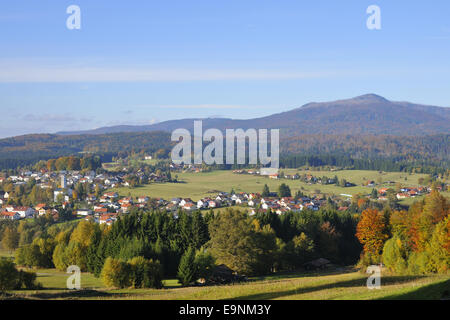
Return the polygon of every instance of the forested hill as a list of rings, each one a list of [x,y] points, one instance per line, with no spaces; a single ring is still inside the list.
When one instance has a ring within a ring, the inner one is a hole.
[[[81,152],[87,152],[109,157],[132,152],[144,152],[153,153],[160,149],[166,149],[169,153],[170,143],[170,134],[163,132],[143,132],[139,133],[122,133],[99,135],[76,135],[66,136],[50,134],[40,134],[19,136],[0,140],[0,169],[13,168],[34,163],[40,160],[45,160],[62,156],[74,155]]]
[[[165,154],[169,154],[173,144],[170,140],[170,134],[165,132],[141,132],[139,133],[118,133],[98,135],[73,135],[69,136],[57,135],[29,135],[10,138],[0,140],[0,169],[12,168],[35,163],[40,160],[45,160],[61,156],[74,155],[80,152],[89,152],[104,156],[107,159],[118,155],[122,157],[132,152],[138,152],[152,154],[163,148]],[[296,154],[311,155],[336,155],[343,156],[349,159],[392,159],[396,161],[405,161],[450,162],[450,134],[442,135],[411,137],[403,137],[387,135],[326,135],[313,134],[280,138],[280,151],[282,155],[292,155]]]
[[[441,167],[446,165],[450,160],[450,108],[433,107],[403,102],[392,102],[380,96],[370,94],[351,99],[322,103],[312,103],[290,111],[261,118],[246,120],[218,119],[204,119],[203,128],[233,129],[264,128],[280,128],[280,152],[284,155],[300,154],[305,155],[337,155],[355,159],[390,159],[397,161],[419,162],[424,161],[440,162]],[[149,126],[119,126],[69,134],[46,134],[19,136],[0,140],[0,169],[11,168],[55,157],[71,155],[81,152],[90,152],[106,156],[125,155],[132,152],[154,153],[162,148],[167,155],[171,148],[170,133],[177,128],[192,130],[194,119],[185,119],[164,122]]]
[[[218,118],[203,119],[203,128],[217,128],[223,130],[227,128],[281,128],[281,136],[297,136],[307,134],[324,134],[353,135],[368,134],[375,135],[384,134],[402,136],[419,136],[441,134],[450,134],[450,108],[438,107],[415,104],[407,102],[393,102],[372,93],[354,98],[330,102],[310,103],[290,111],[271,115],[266,117],[246,120],[238,120]],[[62,132],[59,134],[100,134],[122,132],[164,131],[171,132],[178,128],[184,128],[192,130],[194,118],[161,122],[157,124],[144,126],[125,126],[105,127],[89,131],[71,132]]]

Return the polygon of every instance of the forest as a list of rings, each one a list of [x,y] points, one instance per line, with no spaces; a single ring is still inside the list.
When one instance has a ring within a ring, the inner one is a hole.
[[[447,199],[435,190],[430,195],[412,205],[408,211],[362,206],[359,213],[344,212],[328,207],[315,211],[290,212],[281,216],[268,211],[251,216],[238,210],[230,209],[220,214],[209,212],[203,215],[199,212],[171,214],[161,211],[147,211],[135,209],[129,214],[121,217],[111,227],[84,220],[75,223],[55,224],[45,217],[38,218],[35,222],[23,221],[18,222],[0,221],[0,235],[3,247],[15,251],[15,262],[18,266],[46,268],[56,268],[64,271],[69,265],[76,265],[102,279],[107,287],[148,287],[161,288],[163,279],[178,278],[183,285],[193,285],[201,278],[207,282],[215,266],[224,264],[239,274],[247,276],[266,275],[282,271],[297,270],[304,268],[306,263],[317,258],[326,258],[336,266],[357,265],[363,269],[369,265],[381,263],[397,274],[424,274],[448,272],[450,264],[450,206]]]
[[[426,168],[427,172],[431,172],[435,168],[448,168],[450,164],[450,135],[445,134],[430,136],[407,137],[383,135],[330,135],[317,134],[287,137],[280,140],[281,167],[296,167],[308,163],[312,165],[336,165],[358,169],[393,171],[404,171],[414,167]],[[114,157],[124,158],[129,155],[138,153],[149,154],[163,153],[167,159],[173,145],[170,140],[170,134],[165,132],[139,132],[137,133],[120,133],[96,135],[76,135],[72,136],[58,135],[28,135],[0,140],[0,169],[13,169],[34,164],[41,160],[46,160],[63,156],[77,155],[81,152],[94,154],[100,156],[103,162],[109,162]]]

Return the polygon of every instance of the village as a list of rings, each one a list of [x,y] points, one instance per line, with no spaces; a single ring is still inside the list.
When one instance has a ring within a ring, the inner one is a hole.
[[[217,191],[215,195],[202,198],[198,200],[176,197],[169,199],[156,198],[151,196],[121,197],[114,189],[120,187],[129,187],[132,180],[142,181],[144,173],[140,169],[131,174],[125,170],[114,172],[106,171],[98,174],[94,171],[64,171],[38,172],[24,171],[17,175],[6,176],[0,177],[0,184],[10,183],[14,190],[30,184],[44,192],[48,195],[48,200],[44,203],[33,203],[29,206],[15,205],[11,200],[10,192],[0,191],[0,219],[18,220],[42,216],[51,216],[57,221],[61,210],[70,210],[73,216],[94,221],[100,224],[111,224],[117,220],[118,216],[128,214],[133,208],[149,210],[157,210],[166,211],[176,216],[179,210],[190,212],[198,210],[211,210],[228,207],[243,207],[252,215],[261,212],[270,211],[280,215],[290,212],[299,212],[305,210],[311,210],[316,211],[327,204],[327,198],[322,195],[307,196],[303,195],[279,197],[276,192],[262,197],[261,193],[232,192]],[[279,179],[300,180],[310,184],[341,184],[346,187],[353,185],[349,182],[327,177],[315,177],[309,174],[301,175],[285,175],[281,172],[266,175],[268,179]],[[432,190],[428,187],[403,187],[394,195],[398,200],[420,196],[428,193]],[[393,189],[384,187],[378,189],[376,197],[370,194],[366,196],[379,201],[388,201],[388,194]],[[167,178],[167,173],[157,173],[151,172],[145,177],[146,181],[164,183]],[[171,169],[175,172],[185,170],[192,172],[201,172],[201,169],[193,166],[182,167],[172,165]],[[234,170],[233,174],[263,175],[256,168],[246,170]],[[368,181],[366,187],[375,187],[375,181]],[[345,210],[349,207],[341,206],[339,210]],[[342,194],[350,198],[353,196]]]

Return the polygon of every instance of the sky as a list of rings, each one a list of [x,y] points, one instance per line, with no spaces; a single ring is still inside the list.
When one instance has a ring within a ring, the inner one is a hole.
[[[297,108],[307,103],[349,98],[373,92],[394,101],[405,101],[450,107],[450,0],[423,1],[385,0],[310,1],[222,0],[207,1],[187,0],[158,1],[150,0],[107,1],[103,0],[41,0],[37,1],[5,0],[0,2],[0,138],[25,134],[80,130],[123,124],[144,125],[172,119],[207,117],[246,119],[268,115]],[[381,30],[369,30],[366,23],[369,16],[366,9],[371,5],[378,5],[381,13]],[[80,6],[81,29],[67,29],[67,8],[72,5]]]

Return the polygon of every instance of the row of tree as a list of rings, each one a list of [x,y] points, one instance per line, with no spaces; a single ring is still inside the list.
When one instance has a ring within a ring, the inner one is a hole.
[[[422,201],[414,203],[408,211],[381,211],[370,209],[364,211],[358,224],[356,234],[364,249],[360,262],[361,266],[382,262],[395,273],[421,274],[432,273],[446,273],[450,268],[450,205],[447,199],[438,192],[434,191]]]

